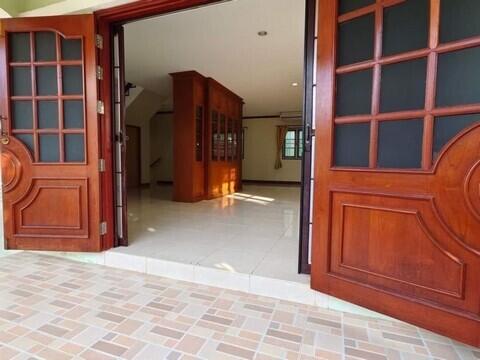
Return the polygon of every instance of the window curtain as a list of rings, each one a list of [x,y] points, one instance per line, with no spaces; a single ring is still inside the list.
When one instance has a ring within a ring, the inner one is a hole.
[[[277,154],[274,169],[278,169],[282,168],[282,153],[286,135],[288,128],[287,126],[277,126],[277,143],[276,141],[277,149]]]

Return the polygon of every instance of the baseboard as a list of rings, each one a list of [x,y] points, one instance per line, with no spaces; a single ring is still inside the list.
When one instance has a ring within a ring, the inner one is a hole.
[[[242,183],[247,184],[256,185],[285,186],[299,186],[301,185],[301,181],[281,181],[261,180],[242,180]]]

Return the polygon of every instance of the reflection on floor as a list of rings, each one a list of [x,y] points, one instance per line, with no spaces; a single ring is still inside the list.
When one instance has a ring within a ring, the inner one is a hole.
[[[159,186],[132,191],[128,196],[129,228],[130,246],[116,249],[113,251],[197,265],[246,274],[251,274],[285,280],[307,283],[310,277],[297,274],[300,194],[300,187],[245,185],[243,191],[223,198],[191,204],[175,202],[171,201],[171,186]]]

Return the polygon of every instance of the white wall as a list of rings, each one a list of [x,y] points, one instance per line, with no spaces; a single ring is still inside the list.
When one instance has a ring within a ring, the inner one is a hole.
[[[173,114],[156,114],[150,121],[150,142],[151,146],[150,151],[151,162],[153,162],[160,158],[160,160],[157,165],[151,168],[151,182],[164,181],[173,181]]]
[[[283,167],[279,169],[274,168],[276,157],[276,137],[278,125],[302,125],[301,120],[283,120],[279,118],[262,118],[260,119],[253,119],[243,120],[243,127],[246,127],[245,134],[245,156],[243,162],[243,172],[242,179],[247,180],[276,181],[301,181],[301,160],[282,160]]]

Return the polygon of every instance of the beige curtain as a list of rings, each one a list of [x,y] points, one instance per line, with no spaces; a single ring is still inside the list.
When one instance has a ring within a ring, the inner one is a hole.
[[[287,126],[277,126],[277,143],[276,141],[277,149],[277,154],[274,169],[278,169],[282,168],[282,153],[285,140],[285,138],[287,131]]]

